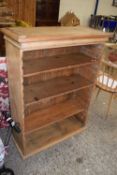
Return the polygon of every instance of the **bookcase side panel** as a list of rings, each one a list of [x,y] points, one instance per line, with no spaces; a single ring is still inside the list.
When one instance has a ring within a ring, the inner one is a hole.
[[[90,86],[89,98],[88,96],[89,101],[87,105],[87,108],[85,112],[87,114],[88,111],[90,103],[91,103],[91,98],[93,93],[93,89],[94,89],[96,85],[97,77],[100,67],[101,60],[103,59],[104,48],[104,44],[95,44],[91,45],[87,45],[81,46],[80,51],[81,53],[85,54],[85,55],[90,57],[94,59],[91,65],[89,67],[89,65],[84,66],[84,69],[80,68],[79,69],[79,74],[85,78],[89,81],[92,82],[93,86],[91,88]],[[87,115],[86,116],[86,121],[84,122],[87,122]]]
[[[9,90],[10,106],[11,110],[11,114],[15,121],[19,123],[22,131],[21,132],[20,134],[14,133],[13,132],[16,143],[21,150],[23,151],[24,149],[24,138],[23,134],[24,128],[24,111],[23,94],[23,82],[22,61],[22,54],[21,50],[20,50],[15,46],[13,44],[6,40],[6,54],[7,58],[8,72],[8,78]]]

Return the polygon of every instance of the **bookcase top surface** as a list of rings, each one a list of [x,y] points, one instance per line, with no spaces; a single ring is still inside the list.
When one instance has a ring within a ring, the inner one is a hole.
[[[90,39],[94,41],[98,39],[98,40],[102,41],[103,38],[103,41],[107,41],[108,37],[109,37],[113,34],[108,33],[104,33],[104,32],[89,28],[90,27],[84,27],[80,26],[74,27],[63,27],[57,26],[59,27],[31,27],[27,28],[19,27],[6,28],[2,29],[2,30],[5,35],[13,40],[17,41],[19,43],[35,42],[39,42],[44,41],[42,42],[53,41],[62,41],[67,40],[71,42],[75,40],[81,40],[79,41],[86,39],[90,40]]]

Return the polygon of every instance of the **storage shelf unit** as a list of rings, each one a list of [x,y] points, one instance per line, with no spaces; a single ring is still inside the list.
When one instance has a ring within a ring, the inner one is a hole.
[[[8,61],[8,69],[9,85],[11,109],[12,115],[17,122],[19,122],[22,130],[21,134],[14,133],[15,142],[24,159],[25,158],[49,147],[85,129],[86,125],[87,113],[93,88],[101,57],[102,56],[103,44],[108,39],[109,35],[92,29],[80,27],[53,27],[47,28],[41,27],[39,28],[31,28],[27,29],[19,28],[14,28],[4,29],[3,31],[5,35],[6,45],[6,50]]]

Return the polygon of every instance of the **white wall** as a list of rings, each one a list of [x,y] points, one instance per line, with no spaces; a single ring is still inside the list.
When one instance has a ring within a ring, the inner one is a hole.
[[[81,22],[81,25],[88,25],[89,19],[90,19],[90,15],[94,13],[95,4],[96,0],[60,0],[60,6],[59,19],[68,11],[73,11],[79,18]],[[98,8],[97,14],[104,15],[117,15],[117,7],[113,7],[112,4],[112,0],[100,0]]]
[[[99,5],[98,11],[97,14],[106,15],[117,15],[117,7],[112,6],[112,1],[114,0],[100,0]]]

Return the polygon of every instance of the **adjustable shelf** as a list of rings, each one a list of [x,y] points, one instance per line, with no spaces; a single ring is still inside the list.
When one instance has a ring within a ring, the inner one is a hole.
[[[103,44],[108,38],[109,34],[82,27],[53,27],[45,28],[16,28],[2,29],[5,35],[8,70],[10,102],[12,115],[17,123],[19,121],[22,132],[19,134],[13,133],[16,144],[23,158],[27,158],[27,157],[43,150],[85,129],[86,127],[87,114],[93,88],[98,70],[103,48]]]

